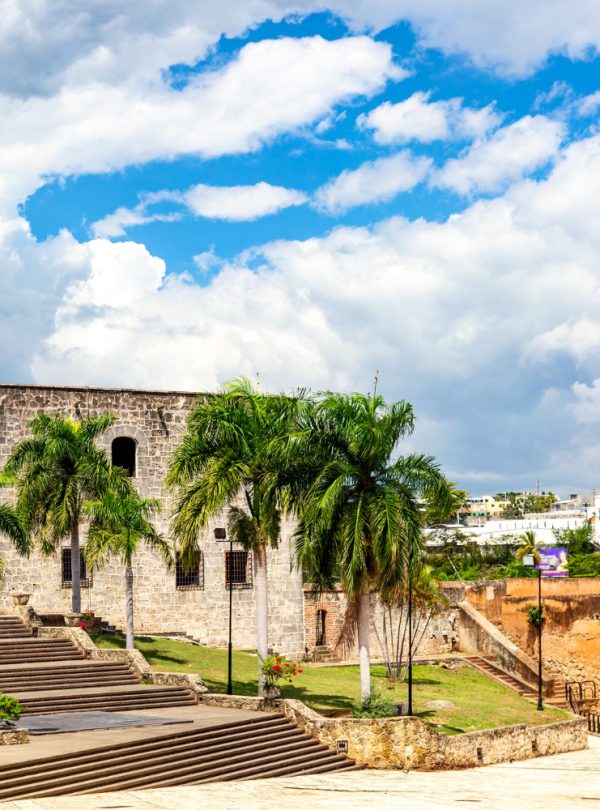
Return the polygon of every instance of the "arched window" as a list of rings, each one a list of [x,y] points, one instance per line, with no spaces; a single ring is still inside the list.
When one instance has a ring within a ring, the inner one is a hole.
[[[326,646],[326,610],[318,609],[316,615],[316,646]]]
[[[111,455],[112,465],[125,469],[130,477],[135,477],[136,473],[136,444],[135,440],[129,437],[117,437],[112,441],[111,450]]]

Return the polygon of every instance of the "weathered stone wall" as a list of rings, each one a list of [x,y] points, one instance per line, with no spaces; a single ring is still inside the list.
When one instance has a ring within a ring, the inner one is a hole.
[[[585,719],[578,718],[552,724],[529,727],[523,724],[463,734],[448,735],[437,732],[417,717],[406,717],[375,719],[327,718],[308,708],[301,701],[286,699],[276,701],[270,706],[260,699],[207,694],[201,697],[202,703],[247,709],[281,711],[307,733],[334,750],[338,750],[340,742],[346,743],[348,756],[357,762],[374,768],[395,769],[449,770],[530,759],[534,757],[585,749],[587,745],[587,725]]]
[[[542,596],[546,621],[543,628],[542,649],[545,668],[555,676],[566,681],[574,680],[595,679],[600,683],[598,664],[600,657],[600,580],[595,578],[542,578]],[[527,607],[538,600],[538,579],[510,579],[505,581],[468,586],[466,593],[468,602],[492,622],[522,650],[533,657],[537,658],[537,630],[528,623]]]
[[[135,439],[137,452],[135,485],[142,496],[160,498],[164,507],[156,526],[168,538],[171,502],[164,486],[164,479],[171,456],[185,429],[186,418],[194,402],[195,394],[183,392],[152,392],[90,388],[0,385],[0,465],[15,443],[28,435],[28,422],[41,411],[76,417],[111,412],[117,420],[101,443],[110,452],[111,440],[122,435]],[[134,563],[136,631],[140,633],[188,633],[205,644],[225,645],[227,641],[229,595],[225,581],[225,552],[230,545],[214,542],[213,531],[214,525],[225,525],[225,515],[209,526],[201,544],[204,560],[204,588],[185,590],[175,589],[175,572],[166,572],[159,556],[143,547]],[[303,652],[303,600],[301,574],[291,566],[291,523],[283,526],[281,547],[268,553],[270,647],[297,656]],[[29,559],[18,558],[6,537],[0,537],[0,553],[5,561],[6,577],[0,593],[0,611],[9,612],[12,607],[11,593],[16,591],[32,593],[31,604],[40,613],[61,613],[70,611],[71,590],[61,586],[61,564],[59,555],[44,559],[36,550]],[[107,565],[93,573],[92,587],[82,590],[82,610],[92,610],[119,628],[125,624],[125,569],[117,559],[111,559]],[[250,588],[233,591],[233,642],[236,647],[250,648],[255,645],[254,589]]]
[[[358,654],[355,641],[349,644],[340,643],[340,638],[343,630],[347,604],[346,596],[341,588],[327,592],[319,592],[311,586],[304,586],[304,635],[306,648],[309,653],[315,649],[317,638],[317,611],[325,611],[325,627],[326,645],[337,660],[351,660],[356,658]],[[458,632],[457,624],[458,612],[456,606],[451,603],[432,617],[428,624],[424,619],[419,626],[418,637],[423,633],[416,655],[421,656],[434,656],[446,654],[453,651],[457,646]],[[389,614],[376,597],[371,595],[371,614],[372,618],[370,640],[372,659],[383,659],[384,615],[389,639],[397,637],[399,621],[401,635],[405,634],[406,616],[402,616],[398,609],[391,610],[391,635],[390,628]],[[406,636],[405,649],[408,643]]]

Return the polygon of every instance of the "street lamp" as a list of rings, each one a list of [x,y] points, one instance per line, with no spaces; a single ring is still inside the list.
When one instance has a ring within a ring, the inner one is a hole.
[[[412,659],[413,655],[412,622],[412,558],[409,563],[408,580],[408,716],[412,716],[413,712],[413,674]]]
[[[542,627],[543,623],[542,610],[541,582],[542,580],[542,570],[539,565],[537,568],[538,578],[538,620],[537,624],[538,634],[538,697],[537,710],[542,712],[544,708],[543,704],[542,673]],[[528,554],[523,556],[522,561],[525,566],[530,567],[536,567],[535,554]]]
[[[232,575],[233,557],[233,541],[230,536],[229,541],[230,548],[228,561],[229,561],[229,626],[228,635],[228,668],[227,695],[233,695],[232,678],[232,605],[233,579]],[[225,528],[218,527],[214,529],[214,537],[217,542],[227,542],[227,534]],[[226,567],[226,575],[227,573],[227,565]]]

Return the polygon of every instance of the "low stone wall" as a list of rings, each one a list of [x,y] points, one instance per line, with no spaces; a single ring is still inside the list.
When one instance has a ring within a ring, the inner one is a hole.
[[[542,649],[545,669],[556,677],[566,681],[595,680],[600,685],[597,662],[600,655],[600,578],[542,578],[542,596],[546,620],[544,624]],[[527,606],[538,603],[538,578],[478,583],[470,583],[466,589],[466,599],[475,608],[498,627],[523,650],[535,658],[537,654],[537,631],[528,622]]]
[[[29,743],[29,733],[27,729],[19,728],[15,728],[13,729],[0,729],[0,746],[7,745],[25,744]]]
[[[450,770],[520,760],[587,748],[587,724],[583,718],[575,718],[562,722],[533,727],[523,724],[451,736],[439,733],[416,717],[404,717],[375,719],[327,718],[308,708],[301,701],[285,699],[271,702],[249,697],[220,695],[209,693],[202,697],[202,703],[249,710],[280,711],[304,731],[334,750],[347,746],[347,754],[358,763],[374,768],[393,769]]]
[[[469,603],[465,601],[460,603],[459,648],[461,652],[493,655],[498,661],[501,667],[516,676],[527,684],[537,686],[537,662],[524,652],[513,642],[509,639],[488,619]],[[554,691],[554,678],[543,674],[543,687],[545,695],[552,695]]]

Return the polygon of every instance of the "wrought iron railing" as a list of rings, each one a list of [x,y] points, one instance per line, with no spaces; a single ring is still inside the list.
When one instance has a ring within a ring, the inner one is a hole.
[[[585,706],[586,702],[595,701],[598,699],[598,687],[596,681],[587,680],[579,682],[575,681],[566,683],[565,688],[567,704],[574,713],[586,718],[589,732],[598,734],[600,731],[600,714]]]

